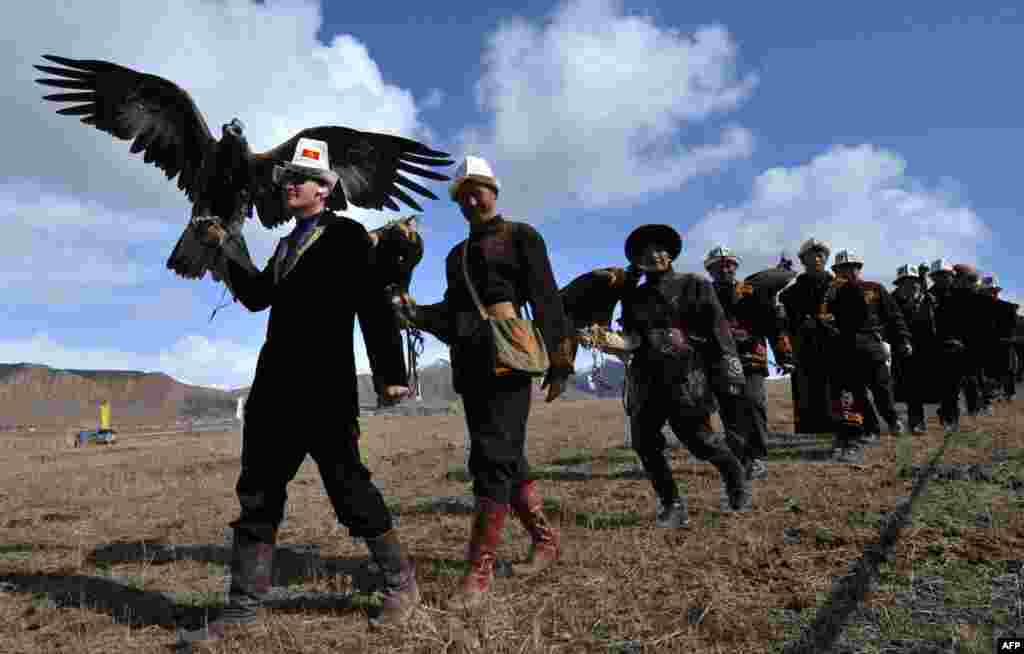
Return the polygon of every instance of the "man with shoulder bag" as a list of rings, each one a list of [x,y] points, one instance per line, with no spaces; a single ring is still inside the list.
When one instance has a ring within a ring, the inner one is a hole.
[[[543,513],[543,499],[530,475],[525,452],[527,422],[535,378],[542,376],[549,403],[563,393],[567,379],[573,372],[573,333],[558,292],[543,237],[530,225],[505,219],[496,209],[500,185],[486,160],[467,155],[451,185],[450,194],[469,223],[469,238],[453,247],[446,259],[447,290],[441,303],[418,306],[410,297],[394,302],[401,320],[434,335],[450,346],[454,390],[461,395],[471,442],[469,465],[477,504],[466,554],[470,567],[456,594],[445,604],[448,610],[474,609],[490,595],[496,557],[507,515],[514,512],[530,536],[531,546],[527,564],[514,567],[517,574],[534,575],[553,565],[561,554],[560,534]],[[528,302],[534,319],[523,319],[522,312]]]

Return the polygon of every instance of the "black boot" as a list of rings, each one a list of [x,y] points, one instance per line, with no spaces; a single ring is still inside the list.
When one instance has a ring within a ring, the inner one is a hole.
[[[194,628],[185,628],[179,631],[179,641],[184,642],[216,641],[224,638],[228,629],[254,624],[257,620],[257,611],[271,588],[276,529],[267,529],[265,534],[270,540],[258,540],[245,529],[235,528],[233,533],[230,569],[230,583],[227,601],[224,607],[213,612],[207,624]]]
[[[730,511],[745,512],[750,510],[752,506],[752,492],[751,483],[747,476],[747,471],[733,453],[727,449],[723,449],[708,460],[719,470],[723,480],[727,500]]]
[[[272,581],[275,533],[269,542],[256,540],[245,529],[234,529],[232,555],[230,567],[231,580],[227,603],[218,619],[222,624],[250,624],[256,622],[256,611],[261,605],[263,599],[270,590]]]
[[[396,530],[392,529],[378,537],[365,539],[373,561],[381,568],[384,576],[383,605],[379,613],[370,617],[370,623],[372,627],[398,626],[406,622],[419,602],[420,598],[414,563],[402,553],[402,549]]]

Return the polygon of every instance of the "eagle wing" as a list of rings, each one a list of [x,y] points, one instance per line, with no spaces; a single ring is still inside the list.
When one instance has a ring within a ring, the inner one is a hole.
[[[322,126],[303,130],[287,141],[266,152],[250,155],[250,177],[254,185],[253,193],[261,222],[269,228],[287,222],[289,217],[282,194],[272,183],[273,165],[291,160],[299,138],[309,138],[326,142],[332,169],[339,175],[339,182],[328,201],[329,208],[336,211],[346,209],[349,203],[361,208],[401,210],[396,199],[417,211],[424,211],[414,198],[401,187],[431,199],[439,199],[431,191],[401,174],[405,173],[438,181],[448,181],[448,177],[425,167],[449,166],[453,163],[448,154],[434,150],[416,141],[401,137],[361,131],[337,126]]]
[[[744,282],[754,287],[756,293],[760,296],[767,298],[772,298],[788,284],[791,280],[797,276],[796,272],[777,267],[774,267],[751,274],[744,279]]]
[[[204,157],[214,140],[205,120],[188,93],[173,83],[160,77],[135,71],[109,62],[93,60],[77,60],[51,55],[42,55],[46,59],[63,67],[36,65],[35,69],[61,77],[36,79],[37,83],[73,91],[43,96],[47,100],[57,102],[72,102],[77,104],[56,110],[61,115],[82,116],[81,121],[122,140],[134,140],[130,148],[131,153],[144,152],[144,161],[160,168],[171,181],[178,175],[178,186],[194,203],[200,187],[200,175]]]

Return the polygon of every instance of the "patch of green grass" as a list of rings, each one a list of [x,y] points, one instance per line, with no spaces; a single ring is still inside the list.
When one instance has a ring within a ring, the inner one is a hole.
[[[143,591],[145,586],[145,581],[143,577],[135,575],[127,577],[125,581],[128,588],[139,591]]]
[[[907,576],[899,573],[893,563],[885,561],[879,565],[879,589],[885,591],[893,593],[905,591],[909,591],[912,587],[911,579]]]
[[[460,577],[466,574],[469,570],[470,564],[465,561],[443,561],[435,560],[432,567],[433,574],[444,577]]]
[[[50,598],[48,593],[44,592],[35,592],[32,596],[32,604],[34,608],[39,609],[49,608],[54,606],[54,602]]]
[[[563,509],[562,501],[558,498],[544,498],[543,503],[543,511],[546,513],[561,513]]]
[[[400,502],[396,499],[386,499],[385,504],[389,512],[394,515],[398,515],[401,514],[401,507]]]
[[[605,640],[610,639],[610,630],[608,625],[599,622],[594,624],[591,630],[592,636],[598,639]]]
[[[835,540],[835,536],[830,528],[822,527],[818,527],[815,532],[815,541],[817,545],[822,546],[833,544]]]
[[[558,480],[567,478],[567,472],[565,466],[545,465],[538,465],[536,466],[531,466],[530,477],[533,480]],[[575,479],[575,473],[571,476]]]
[[[577,465],[584,463],[590,462],[595,458],[587,449],[572,449],[563,451],[559,457],[550,462],[553,465]]]
[[[932,624],[917,620],[912,615],[912,610],[899,608],[882,607],[879,611],[879,628],[882,640],[902,640],[940,642],[949,638],[951,634],[951,625],[941,624]]]
[[[637,526],[641,523],[641,517],[636,511],[624,512],[626,513],[608,512],[581,512],[576,514],[575,519],[576,525],[589,529],[610,529]]]
[[[848,512],[847,517],[847,524],[853,528],[863,528],[876,529],[880,526],[882,517],[880,513],[871,511],[856,510]]]
[[[379,590],[372,593],[357,593],[352,596],[351,601],[352,608],[358,610],[378,609],[382,607],[383,603],[383,595]]]
[[[905,476],[909,476],[913,465],[913,453],[914,443],[913,438],[909,435],[904,435],[897,438],[896,447],[896,471],[897,477]]]
[[[990,433],[981,431],[972,431],[968,432],[960,432],[952,436],[950,446],[953,447],[966,447],[978,449],[987,449],[992,447],[992,436]]]
[[[703,514],[704,516],[703,521],[706,528],[719,528],[721,521],[721,513],[718,511],[708,511]]]
[[[30,559],[34,549],[33,545],[27,544],[15,544],[13,545],[0,545],[0,560],[13,561],[21,561]]]
[[[216,562],[207,562],[207,574],[211,577],[221,577],[227,574],[228,566],[224,564]]]
[[[802,459],[802,450],[797,448],[772,448],[768,450],[767,456],[767,460],[772,461],[790,461]]]
[[[914,563],[914,573],[919,576],[939,576],[945,580],[944,590],[946,607],[965,608],[990,607],[993,579],[1005,573],[1005,561],[986,561],[972,562],[964,560],[955,560],[949,561],[939,553]]]
[[[800,513],[804,510],[800,507],[799,499],[791,497],[787,497],[784,502],[784,510],[788,512],[795,513]]]
[[[607,451],[605,458],[609,464],[633,464],[640,463],[639,457],[633,449],[625,448],[612,448]]]
[[[462,465],[450,467],[446,474],[446,479],[451,481],[472,482],[472,478],[467,468]]]
[[[96,572],[98,576],[105,577],[110,577],[112,574],[112,566],[109,562],[101,561],[96,564]]]
[[[174,601],[177,605],[195,608],[202,608],[213,609],[222,608],[224,605],[223,593],[208,591],[188,591],[174,594]]]
[[[1006,492],[1005,487],[992,483],[964,481],[949,481],[941,483],[930,484],[924,496],[919,499],[914,511],[915,524],[941,529],[946,537],[958,537],[967,529],[976,529],[976,517],[991,510],[993,500]],[[993,527],[1005,527],[1009,517],[1005,513],[999,512],[993,515]]]

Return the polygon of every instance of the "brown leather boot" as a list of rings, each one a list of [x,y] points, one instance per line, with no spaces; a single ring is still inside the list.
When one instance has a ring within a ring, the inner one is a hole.
[[[497,547],[500,543],[506,517],[509,511],[509,504],[499,504],[487,497],[478,497],[467,554],[470,569],[463,578],[457,591],[445,604],[445,609],[451,611],[462,611],[477,608],[485,601],[493,581]]]
[[[511,507],[532,539],[527,563],[514,566],[514,574],[529,576],[537,574],[555,563],[560,555],[560,534],[549,522],[543,511],[543,500],[536,488],[536,484],[533,480],[521,483],[512,499]]]
[[[205,625],[195,625],[178,630],[179,642],[221,641],[230,632],[235,632],[257,622],[257,611],[262,605],[262,601],[271,590],[276,529],[266,529],[262,536],[270,541],[259,540],[246,529],[234,528],[230,566],[230,586],[225,606],[213,611]]]
[[[379,614],[371,615],[369,622],[372,627],[398,626],[404,624],[412,614],[420,599],[414,563],[409,557],[403,556],[402,549],[396,530],[392,529],[379,537],[366,539],[367,546],[375,563],[382,569],[384,577],[383,606]]]

